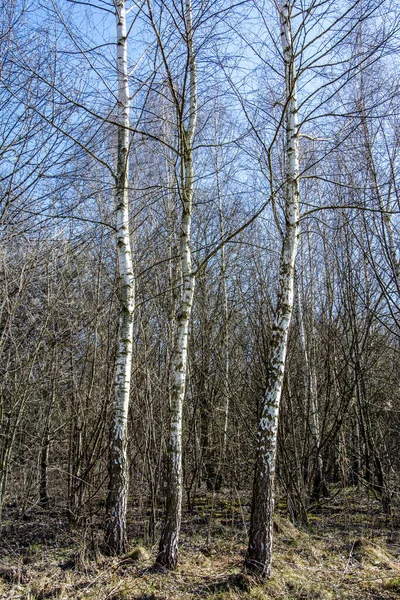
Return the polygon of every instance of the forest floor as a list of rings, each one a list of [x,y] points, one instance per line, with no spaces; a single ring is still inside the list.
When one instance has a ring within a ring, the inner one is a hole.
[[[101,538],[101,510],[96,527],[76,528],[70,526],[65,514],[53,507],[45,512],[34,506],[19,513],[10,505],[5,513],[5,523],[2,528],[0,550],[0,599],[43,600],[47,599],[150,600],[220,599],[233,600],[308,599],[400,599],[400,542],[399,515],[388,523],[380,511],[376,500],[359,497],[355,490],[344,490],[310,514],[310,526],[306,529],[297,529],[289,521],[282,505],[278,505],[275,528],[273,577],[262,584],[240,572],[246,548],[249,513],[248,499],[237,495],[232,498],[224,494],[199,496],[193,500],[192,513],[183,517],[179,567],[173,572],[157,572],[151,569],[157,547],[142,541],[148,521],[145,510],[134,503],[129,515],[130,533],[141,545],[132,547],[132,552],[123,559],[105,558],[95,549]]]

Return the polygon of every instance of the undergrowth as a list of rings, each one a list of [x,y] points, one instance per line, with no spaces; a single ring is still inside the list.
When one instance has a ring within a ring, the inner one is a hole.
[[[147,520],[141,520],[133,501],[129,519],[133,541],[131,549],[123,558],[106,558],[101,553],[101,513],[100,508],[98,522],[85,529],[71,528],[60,510],[42,511],[36,508],[21,516],[9,513],[7,523],[3,525],[0,555],[0,595],[1,599],[42,600],[48,599],[139,600],[182,600],[192,598],[211,600],[260,600],[331,599],[378,600],[400,598],[400,541],[397,521],[386,522],[372,500],[365,498],[361,504],[353,490],[346,490],[311,514],[309,529],[300,529],[291,524],[283,507],[276,513],[273,575],[270,580],[260,582],[243,573],[242,568],[246,547],[249,512],[248,500],[244,497],[231,502],[222,494],[212,497],[205,496],[194,499],[191,514],[186,514],[183,523],[179,566],[175,572],[163,572],[152,568],[157,547],[143,540]]]

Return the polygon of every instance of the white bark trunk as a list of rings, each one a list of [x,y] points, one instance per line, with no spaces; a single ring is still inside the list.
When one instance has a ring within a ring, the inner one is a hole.
[[[115,388],[110,442],[109,473],[109,484],[107,500],[107,511],[105,540],[107,549],[110,554],[122,554],[126,549],[126,517],[128,486],[127,441],[127,424],[130,393],[135,287],[129,226],[129,197],[128,193],[130,104],[127,63],[127,37],[125,0],[116,0],[117,44],[118,112],[117,170],[115,184],[115,199],[116,233],[120,294],[120,310],[116,367],[114,384]]]
[[[309,402],[310,427],[314,445],[317,454],[316,469],[314,480],[310,482],[311,486],[311,494],[315,499],[319,499],[320,494],[325,492],[325,486],[323,480],[323,461],[320,449],[321,440],[318,403],[318,395],[317,380],[314,361],[312,359],[312,352],[310,357],[309,355],[305,330],[302,303],[300,295],[300,289],[297,290],[298,298],[298,309],[300,342],[303,351],[306,371],[305,372],[305,389],[308,394]],[[312,325],[311,332],[311,339],[315,337],[314,327]]]
[[[289,1],[285,0],[279,6],[283,52],[285,68],[285,121],[286,143],[285,151],[286,171],[285,207],[286,226],[280,262],[280,273],[277,305],[271,343],[271,352],[269,360],[267,385],[258,432],[258,443],[253,495],[250,536],[246,564],[251,571],[264,576],[270,576],[272,561],[272,538],[274,499],[274,482],[279,411],[285,365],[289,327],[293,308],[295,261],[297,252],[299,233],[299,174],[298,151],[298,121],[295,66],[292,40]]]
[[[363,125],[368,163],[368,167],[379,205],[381,213],[383,233],[383,239],[385,243],[387,256],[388,256],[392,271],[397,293],[400,294],[400,261],[394,234],[392,219],[392,212],[395,212],[389,197],[385,202],[381,189],[376,169],[372,146],[365,117],[363,115]]]
[[[368,86],[365,81],[365,71],[361,70],[359,83],[360,87],[359,97],[356,103],[358,105],[361,115],[361,122],[364,139],[367,163],[367,167],[378,201],[381,214],[383,239],[386,253],[390,263],[397,294],[400,294],[400,259],[394,235],[392,219],[392,213],[397,208],[392,203],[390,199],[390,190],[386,201],[383,196],[376,167],[372,139],[369,129],[366,102],[368,95]],[[359,43],[361,48],[356,49],[361,52],[364,50],[362,39],[362,29],[361,27]],[[391,174],[393,177],[393,164],[391,159]]]
[[[229,388],[229,371],[230,367],[229,346],[229,332],[228,325],[229,311],[227,289],[226,262],[225,255],[225,247],[223,246],[221,250],[221,275],[222,281],[223,303],[224,326],[223,341],[224,367],[223,380],[223,413],[224,417],[223,434],[223,438],[221,468],[225,463],[227,448],[230,403]],[[225,234],[223,221],[222,204],[222,199],[220,190],[218,184],[219,206],[220,230],[221,239],[223,239]],[[217,177],[219,184],[219,177]]]
[[[191,239],[191,228],[194,182],[193,151],[192,149],[197,120],[197,78],[193,39],[192,8],[191,0],[186,0],[185,9],[185,20],[187,39],[189,79],[189,101],[190,111],[187,129],[181,122],[180,131],[182,148],[181,163],[182,211],[180,238],[180,260],[182,277],[181,281],[182,289],[176,317],[176,333],[172,371],[171,421],[170,438],[170,458],[166,513],[164,527],[159,546],[158,563],[172,569],[176,567],[178,559],[178,546],[181,522],[182,488],[182,422],[183,406],[186,384],[189,327],[195,286],[195,278],[192,268]]]

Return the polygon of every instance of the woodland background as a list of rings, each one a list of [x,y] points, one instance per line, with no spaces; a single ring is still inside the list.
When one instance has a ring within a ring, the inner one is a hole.
[[[73,528],[86,533],[87,546],[96,549],[107,489],[107,468],[119,310],[112,167],[116,159],[116,133],[112,118],[116,107],[115,32],[112,3],[2,1],[0,23],[0,502],[5,530],[28,514],[60,512]],[[399,505],[400,314],[399,211],[399,8],[395,2],[355,1],[292,4],[298,74],[301,235],[296,265],[294,310],[289,334],[278,434],[276,485],[279,509],[298,527],[310,527],[314,513],[350,490],[372,503],[383,528],[397,529]],[[198,118],[193,150],[195,169],[191,246],[197,277],[190,328],[183,426],[184,515],[195,514],[201,497],[207,498],[203,525],[207,547],[211,546],[220,501],[240,529],[244,523],[253,481],[257,428],[265,389],[278,281],[284,211],[284,133],[282,125],[283,82],[278,20],[274,3],[193,2],[198,87]],[[151,4],[164,43],[160,46],[151,34],[148,3],[133,4],[129,31],[131,107],[129,203],[136,294],[129,422],[129,502],[135,516],[127,522],[131,538],[152,546],[159,538],[168,479],[167,469],[172,352],[179,279],[180,189],[179,129],[161,54],[166,52],[176,88],[184,100],[188,74],[185,41],[179,28],[180,6],[171,1]]]

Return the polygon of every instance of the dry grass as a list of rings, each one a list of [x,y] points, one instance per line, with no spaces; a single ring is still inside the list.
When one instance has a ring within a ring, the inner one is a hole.
[[[175,572],[157,572],[152,569],[156,548],[136,546],[122,559],[105,558],[96,551],[96,540],[102,534],[100,530],[90,531],[90,536],[69,528],[56,511],[46,516],[32,513],[32,522],[10,519],[3,532],[2,553],[0,557],[0,597],[9,600],[82,599],[113,600],[180,600],[203,598],[208,600],[337,599],[372,600],[400,598],[400,545],[392,542],[398,532],[392,525],[389,530],[374,506],[359,506],[356,500],[348,493],[328,504],[311,518],[312,526],[308,532],[295,528],[283,514],[277,514],[273,577],[262,584],[241,573],[241,567],[246,547],[246,521],[248,517],[245,499],[231,506],[222,495],[216,503],[201,497],[195,504],[194,513],[184,519],[179,567]],[[210,506],[214,511],[210,523]],[[133,513],[129,520],[135,521]]]

